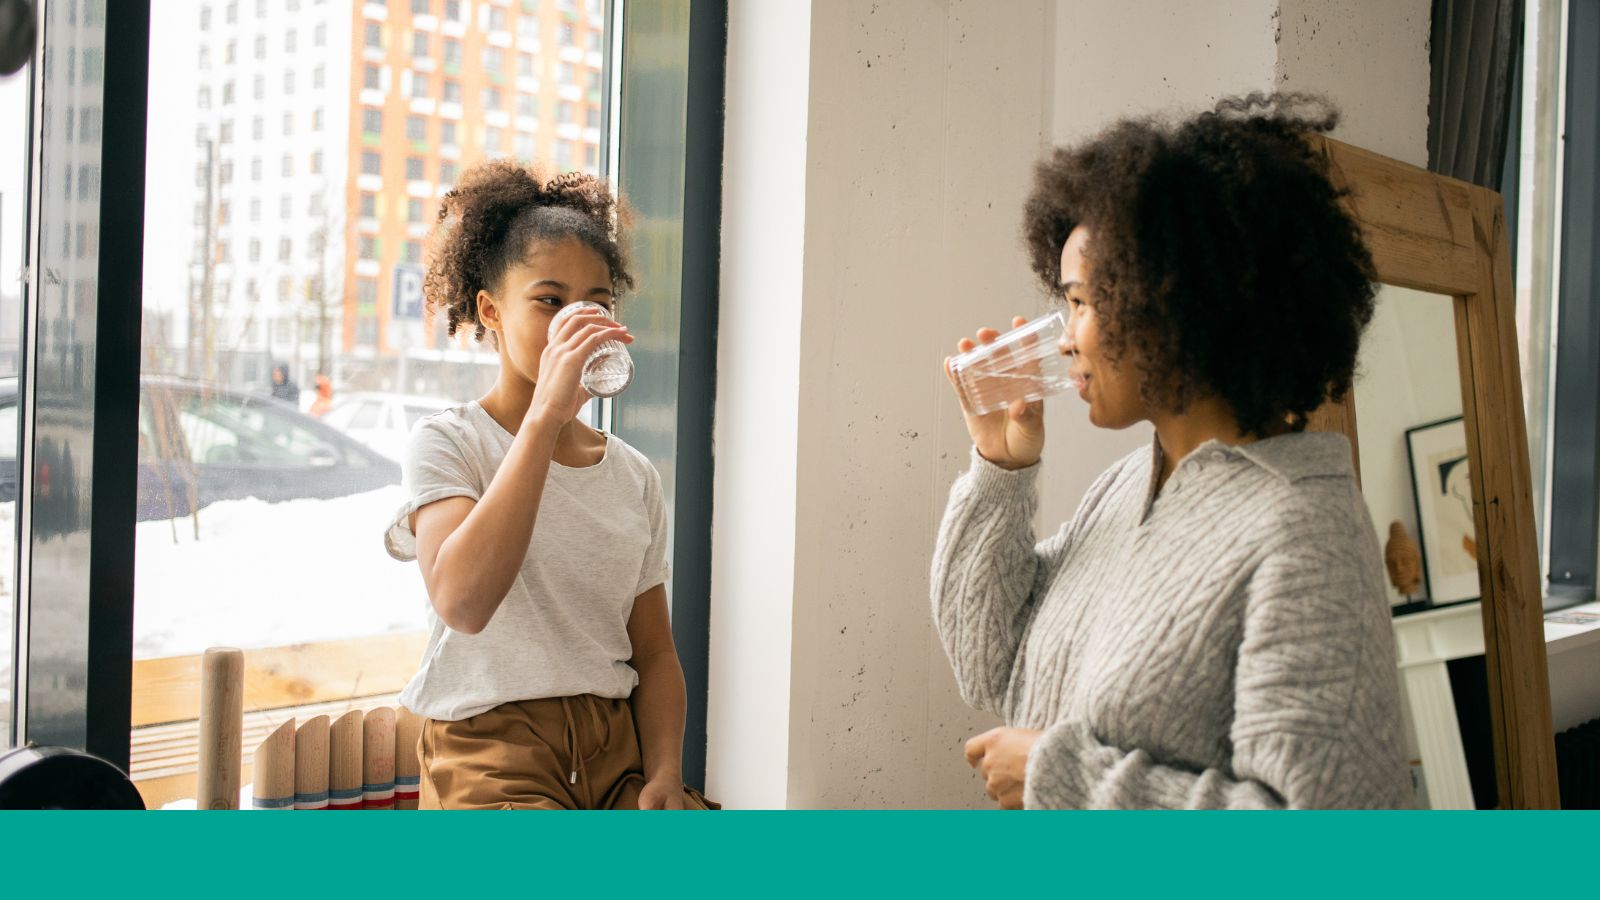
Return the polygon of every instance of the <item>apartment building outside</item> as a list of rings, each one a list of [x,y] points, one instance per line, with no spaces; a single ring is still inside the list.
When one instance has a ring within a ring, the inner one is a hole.
[[[493,380],[494,355],[468,340],[447,340],[441,327],[420,320],[420,287],[426,239],[442,198],[464,170],[484,159],[511,157],[559,170],[599,171],[604,117],[605,3],[598,0],[192,0],[154,8],[194,72],[192,102],[152,107],[152,127],[184,132],[184,140],[152,138],[153,158],[167,147],[192,157],[192,181],[155,200],[193,210],[187,268],[152,266],[146,277],[146,368],[250,387],[266,386],[273,364],[284,363],[303,387],[323,370],[343,389],[468,396]]]

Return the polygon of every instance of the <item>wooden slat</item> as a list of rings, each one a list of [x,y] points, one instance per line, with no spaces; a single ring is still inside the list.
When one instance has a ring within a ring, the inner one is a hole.
[[[245,650],[245,681],[243,707],[246,711],[278,708],[366,695],[399,692],[416,671],[426,644],[426,635],[419,632]],[[198,714],[201,655],[135,661],[133,672],[132,723],[134,727],[195,719]]]

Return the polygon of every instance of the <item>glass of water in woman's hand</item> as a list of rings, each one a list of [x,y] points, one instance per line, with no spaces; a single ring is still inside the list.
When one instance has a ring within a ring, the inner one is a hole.
[[[1060,352],[1060,344],[1066,332],[1067,321],[1059,309],[999,335],[996,339],[950,358],[949,369],[951,379],[964,408],[972,415],[983,415],[1005,409],[1018,400],[1029,403],[1075,388],[1076,384],[1070,372],[1070,358]]]
[[[585,361],[581,377],[582,387],[594,398],[610,398],[622,393],[631,383],[634,373],[634,366],[626,347],[619,341],[607,341],[594,350]],[[598,309],[609,319],[614,319],[611,311],[601,304],[591,301],[577,301],[563,306],[552,319],[548,333],[553,339],[563,322],[578,310],[587,308]]]

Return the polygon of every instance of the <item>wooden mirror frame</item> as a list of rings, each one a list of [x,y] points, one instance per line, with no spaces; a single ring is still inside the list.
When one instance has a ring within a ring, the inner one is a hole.
[[[1462,391],[1462,405],[1471,475],[1494,757],[1500,805],[1505,808],[1558,808],[1559,798],[1545,640],[1541,583],[1514,313],[1513,277],[1502,198],[1494,191],[1449,178],[1318,135],[1310,139],[1334,185],[1347,193],[1343,202],[1360,226],[1380,283],[1453,297]],[[1328,404],[1311,418],[1310,429],[1342,432],[1349,438],[1360,475],[1354,391],[1340,404]]]

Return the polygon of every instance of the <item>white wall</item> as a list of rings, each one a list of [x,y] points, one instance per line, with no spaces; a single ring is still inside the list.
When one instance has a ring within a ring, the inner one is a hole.
[[[715,453],[712,577],[708,793],[735,806],[777,808],[787,804],[791,620],[793,608],[798,385],[806,181],[809,3],[730,3],[726,80],[726,114]]]
[[[1369,105],[1352,70],[1373,64],[1363,53],[1323,52],[1316,29],[1297,42],[1297,59],[1285,60],[1276,42],[1278,2],[1189,3],[1112,0],[1032,0],[1001,5],[964,0],[869,4],[814,0],[809,6],[746,1],[730,7],[721,313],[717,408],[708,791],[730,806],[932,807],[985,805],[981,789],[958,752],[966,737],[993,723],[961,704],[928,613],[927,574],[934,536],[950,483],[966,464],[969,443],[938,366],[959,335],[1037,309],[1040,299],[1020,243],[1020,218],[1034,163],[1049,144],[1090,136],[1119,116],[1161,110],[1194,111],[1227,94],[1270,88],[1286,75],[1320,87],[1351,109]],[[1059,524],[1095,475],[1148,436],[1148,429],[1096,432],[1070,402],[1051,405],[1042,517]],[[1412,119],[1416,104],[1385,101],[1371,123],[1405,148],[1423,148],[1427,121]],[[1386,38],[1380,51],[1401,54],[1392,67],[1423,75],[1383,90],[1427,90],[1425,43]],[[1394,30],[1397,17],[1376,9],[1362,29]],[[1407,0],[1395,6],[1423,13],[1418,36],[1427,37],[1426,0]]]

